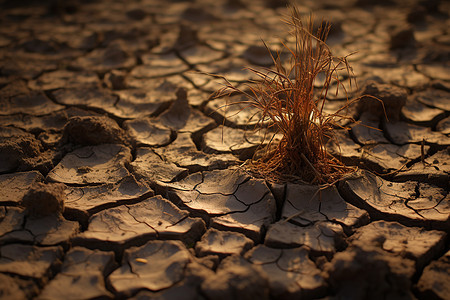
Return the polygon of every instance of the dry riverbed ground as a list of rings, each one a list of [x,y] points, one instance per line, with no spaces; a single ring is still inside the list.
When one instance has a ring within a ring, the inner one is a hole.
[[[254,177],[239,166],[255,152],[264,134],[251,130],[257,111],[237,105],[224,109],[223,104],[239,101],[239,96],[209,100],[210,94],[222,86],[218,80],[197,71],[224,75],[237,86],[255,76],[242,67],[259,68],[272,65],[261,38],[274,50],[281,49],[281,40],[292,46],[280,17],[288,12],[283,1],[211,0],[183,1],[150,0],[132,1],[1,1],[0,21],[0,299],[105,299],[116,298],[153,299],[450,299],[449,215],[450,133],[450,4],[446,1],[345,0],[303,1],[298,10],[307,15],[310,11],[334,23],[328,42],[337,56],[359,51],[349,57],[360,89],[348,85],[350,78],[340,77],[351,99],[366,93],[384,101],[388,121],[378,101],[364,100],[344,112],[361,122],[336,132],[339,145],[329,143],[330,150],[348,164],[360,167],[358,172],[317,194],[318,186],[273,183]],[[330,93],[325,109],[330,112],[346,103],[346,94]]]

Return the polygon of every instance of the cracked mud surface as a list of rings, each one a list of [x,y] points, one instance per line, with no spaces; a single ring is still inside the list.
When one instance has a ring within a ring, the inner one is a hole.
[[[336,137],[327,144],[331,153],[361,170],[330,186],[273,183],[253,176],[241,165],[256,152],[266,132],[252,130],[259,113],[240,101],[245,100],[235,95],[212,100],[211,93],[222,87],[223,81],[205,73],[221,74],[238,87],[255,76],[244,67],[260,69],[272,66],[262,38],[274,54],[285,43],[292,44],[280,19],[288,12],[283,1],[258,0],[134,1],[0,1],[0,298],[9,299],[318,299],[449,299],[450,165],[450,35],[449,26],[450,4],[445,1],[362,1],[301,1],[299,8],[302,13],[313,12],[334,24],[328,40],[334,55],[346,55],[354,69],[359,90],[349,84],[349,78],[339,78],[350,99],[363,95],[361,102],[342,111],[359,122],[337,130]],[[345,93],[332,87],[323,110],[331,113],[347,102]],[[316,78],[315,87],[320,88],[322,78]],[[382,101],[373,101],[366,95],[378,97]]]

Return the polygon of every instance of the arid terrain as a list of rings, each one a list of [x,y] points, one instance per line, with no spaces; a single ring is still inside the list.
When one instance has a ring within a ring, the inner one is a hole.
[[[213,99],[210,95],[222,87],[223,81],[206,73],[222,75],[237,87],[256,77],[244,67],[260,69],[273,65],[263,40],[273,53],[293,43],[281,18],[289,14],[285,0],[251,0],[14,1],[2,0],[0,14],[0,299],[353,299],[450,299],[450,179],[450,2],[435,0],[348,0],[298,1],[297,6],[302,15],[314,14],[317,21],[327,20],[333,23],[328,42],[335,56],[348,56],[354,75],[338,77],[346,91],[332,86],[324,110],[328,114],[363,94],[360,101],[341,112],[359,122],[342,122],[326,146],[332,154],[359,170],[326,187],[295,182],[273,182],[253,175],[245,167],[265,137],[254,129],[259,112],[240,103],[242,95]],[[319,77],[314,84],[319,91],[322,83]]]

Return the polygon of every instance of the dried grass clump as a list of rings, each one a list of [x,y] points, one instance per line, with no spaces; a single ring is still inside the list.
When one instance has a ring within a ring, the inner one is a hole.
[[[245,94],[248,99],[247,104],[258,108],[261,112],[260,125],[270,123],[269,127],[277,134],[281,134],[281,139],[278,143],[271,137],[263,153],[258,158],[254,158],[249,165],[252,170],[269,180],[298,181],[317,184],[332,183],[354,169],[346,166],[328,153],[325,147],[325,143],[334,137],[333,132],[338,125],[338,121],[348,117],[344,116],[342,112],[351,102],[331,115],[323,112],[325,100],[331,86],[335,85],[339,88],[344,88],[339,79],[339,72],[344,72],[352,79],[352,70],[348,63],[346,57],[334,57],[326,43],[331,26],[323,21],[313,35],[314,20],[312,16],[304,23],[297,9],[292,7],[290,17],[285,21],[291,29],[290,33],[295,41],[295,47],[289,47],[283,42],[283,50],[287,50],[290,56],[290,60],[286,67],[282,61],[280,51],[275,55],[271,54],[274,64],[274,69],[265,68],[261,71],[251,68],[247,68],[258,76],[259,80],[251,81],[243,88],[238,88],[225,79],[227,85],[217,92],[219,96],[236,92]],[[314,89],[314,81],[319,75],[325,78],[323,86],[316,91]]]

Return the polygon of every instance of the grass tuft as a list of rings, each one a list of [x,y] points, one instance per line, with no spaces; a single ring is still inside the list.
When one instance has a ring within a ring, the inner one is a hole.
[[[263,151],[248,164],[252,171],[267,179],[277,181],[298,181],[316,184],[332,183],[355,169],[346,166],[326,151],[325,144],[329,139],[333,139],[335,128],[340,127],[338,122],[343,119],[351,119],[343,114],[343,110],[353,102],[347,100],[347,104],[333,114],[324,113],[324,103],[331,86],[335,85],[339,88],[345,89],[339,80],[341,71],[350,78],[354,78],[346,57],[334,57],[326,43],[330,28],[330,24],[322,21],[317,30],[313,33],[314,21],[312,14],[305,22],[296,7],[291,7],[291,15],[284,20],[289,27],[295,46],[289,46],[284,42],[282,51],[287,51],[290,57],[286,64],[282,59],[280,50],[274,56],[267,45],[263,42],[272,58],[274,64],[274,68],[265,68],[261,71],[253,68],[247,68],[258,76],[258,80],[250,81],[242,88],[237,87],[224,78],[225,86],[216,93],[218,97],[226,94],[239,93],[246,95],[245,104],[258,108],[261,113],[258,124],[262,127],[268,127],[274,134],[269,138]],[[323,86],[315,89],[314,82],[319,75],[323,79]],[[280,139],[272,138],[276,135],[280,135]]]

